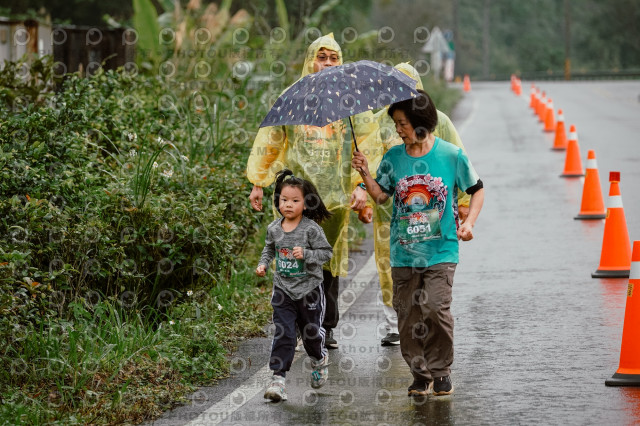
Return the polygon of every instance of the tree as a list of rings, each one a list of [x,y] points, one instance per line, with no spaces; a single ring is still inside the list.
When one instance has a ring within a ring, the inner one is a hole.
[[[101,0],[4,0],[5,7],[10,15],[15,15],[28,14],[33,15],[38,11],[43,10],[51,16],[54,23],[65,23],[77,25],[86,25],[91,26],[106,25],[102,17],[106,14],[113,16],[116,20],[121,21],[129,19],[133,12],[131,0],[111,0],[107,1]]]

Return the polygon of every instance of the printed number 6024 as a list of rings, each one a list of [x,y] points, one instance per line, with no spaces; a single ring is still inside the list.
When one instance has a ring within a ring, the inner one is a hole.
[[[298,266],[298,265],[297,261],[292,262],[290,261],[286,261],[280,260],[278,261],[280,269],[281,268],[289,269],[293,268],[297,268]]]

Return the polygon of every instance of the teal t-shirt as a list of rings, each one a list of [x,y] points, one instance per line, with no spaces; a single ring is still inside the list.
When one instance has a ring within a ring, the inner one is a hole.
[[[458,248],[457,229],[453,203],[457,203],[457,188],[465,190],[475,185],[479,178],[466,154],[459,148],[436,137],[434,145],[428,153],[421,157],[413,157],[407,154],[404,144],[394,146],[384,155],[377,171],[377,181],[383,191],[393,198],[393,209],[390,234],[390,261],[392,267],[425,267],[444,262],[458,263]]]

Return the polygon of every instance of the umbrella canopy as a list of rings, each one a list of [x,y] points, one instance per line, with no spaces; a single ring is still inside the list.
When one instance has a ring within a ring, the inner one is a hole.
[[[307,75],[294,83],[278,98],[259,127],[283,125],[312,125],[321,127],[338,120],[369,110],[381,108],[387,105],[417,96],[416,81],[391,66],[368,60],[329,67],[315,73]]]

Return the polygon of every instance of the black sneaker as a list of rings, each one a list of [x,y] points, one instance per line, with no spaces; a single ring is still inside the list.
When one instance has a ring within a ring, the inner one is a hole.
[[[433,382],[427,382],[422,380],[414,379],[413,383],[409,386],[408,391],[408,396],[426,396],[430,392],[431,388]]]
[[[449,376],[439,377],[434,379],[433,391],[433,395],[438,396],[444,395],[448,395],[452,394],[454,389],[451,381]]]
[[[400,337],[398,333],[389,333],[382,339],[381,340],[381,346],[392,346],[399,345],[400,343]]]
[[[325,341],[325,347],[328,349],[338,349],[338,345],[337,341],[333,337],[333,330],[326,330]]]

